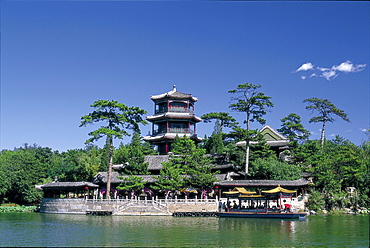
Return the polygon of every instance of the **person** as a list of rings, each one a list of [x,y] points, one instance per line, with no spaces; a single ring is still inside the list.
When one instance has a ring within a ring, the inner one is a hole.
[[[233,208],[236,209],[238,208],[238,205],[234,199],[233,204]]]
[[[222,206],[222,202],[220,199],[219,202],[218,206],[219,212],[221,212]]]
[[[222,212],[225,212],[226,209],[226,205],[224,201],[222,204]]]
[[[284,204],[285,208],[285,212],[290,212],[291,206],[290,204]]]

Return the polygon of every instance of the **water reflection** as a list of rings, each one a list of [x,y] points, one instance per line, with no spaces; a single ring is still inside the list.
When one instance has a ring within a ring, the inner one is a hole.
[[[179,218],[168,216],[96,216],[49,214],[27,214],[1,213],[0,218],[0,232],[2,236],[1,245],[6,247],[23,246],[88,246],[111,247],[154,246],[167,247],[180,246],[203,247],[207,246],[216,247],[251,247],[282,246],[286,247],[309,246],[351,246],[368,247],[369,229],[368,216],[333,216],[327,217],[311,216],[304,221],[290,220],[221,218],[206,217],[189,217]]]

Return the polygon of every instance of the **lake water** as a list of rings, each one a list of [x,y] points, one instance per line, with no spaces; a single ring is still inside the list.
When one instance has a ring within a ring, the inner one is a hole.
[[[305,220],[244,219],[206,217],[136,216],[95,216],[35,213],[0,213],[0,246],[6,247],[23,246],[41,247],[64,246],[134,247],[246,247],[269,247],[273,246],[282,247],[324,246],[329,247],[369,247],[369,216],[310,216]]]

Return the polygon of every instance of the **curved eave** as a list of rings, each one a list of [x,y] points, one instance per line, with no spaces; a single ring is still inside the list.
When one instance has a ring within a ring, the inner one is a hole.
[[[163,94],[155,96],[151,96],[151,100],[155,102],[156,102],[167,99],[185,100],[188,100],[193,102],[197,102],[198,100],[198,98],[190,95],[186,96],[181,96],[169,95],[166,93],[164,94]]]
[[[168,98],[169,99],[186,99],[190,100],[194,102],[198,101],[198,98],[194,97],[190,94],[184,93],[177,91],[176,86],[175,87],[174,85],[173,90],[169,91],[169,92],[157,95],[151,96],[151,99],[156,102],[157,101],[159,100]]]
[[[281,147],[286,146],[288,145],[290,141],[289,139],[284,139],[286,140],[269,141],[266,141],[267,145],[271,146],[272,147]],[[236,143],[236,146],[241,147],[245,147],[246,145],[246,141],[241,141]],[[249,143],[252,145],[254,145],[258,143],[254,141],[253,141]]]
[[[165,113],[148,116],[145,118],[149,121],[153,121],[167,119],[190,119],[194,121],[195,122],[201,122],[202,120],[201,118],[189,113],[172,113],[169,112]]]
[[[193,134],[183,133],[167,133],[163,134],[154,136],[145,136],[144,135],[143,140],[151,142],[156,141],[169,140],[167,139],[173,140],[177,137],[176,136],[180,137],[180,138],[184,136],[188,137],[196,141],[200,142],[204,139],[197,137],[197,136]]]

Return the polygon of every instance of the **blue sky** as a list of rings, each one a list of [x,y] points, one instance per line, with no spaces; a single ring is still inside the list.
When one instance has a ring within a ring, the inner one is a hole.
[[[39,145],[61,151],[83,147],[89,131],[99,128],[97,124],[90,127],[79,127],[81,117],[92,111],[90,104],[99,99],[117,100],[131,106],[138,106],[148,111],[148,115],[153,114],[153,103],[149,96],[171,91],[173,85],[177,85],[177,90],[199,98],[194,110],[198,116],[210,112],[229,112],[240,121],[245,117],[242,113],[232,113],[228,108],[231,95],[227,92],[243,83],[262,84],[261,91],[272,97],[275,107],[265,116],[268,125],[276,129],[281,125],[280,119],[293,112],[301,116],[303,125],[312,132],[311,139],[319,139],[321,124],[309,124],[308,120],[312,117],[302,101],[307,98],[315,97],[328,99],[349,116],[350,123],[338,119],[327,126],[327,139],[340,135],[358,145],[368,137],[362,131],[369,128],[369,34],[370,2],[268,2],[180,1],[176,2],[78,1],[1,1],[1,137],[0,149],[12,149],[26,143]],[[199,123],[197,127],[199,137],[210,135],[214,124]],[[141,129],[145,136],[151,128],[147,125]],[[262,126],[254,123],[251,128],[258,129]],[[128,136],[124,142],[132,140]]]

